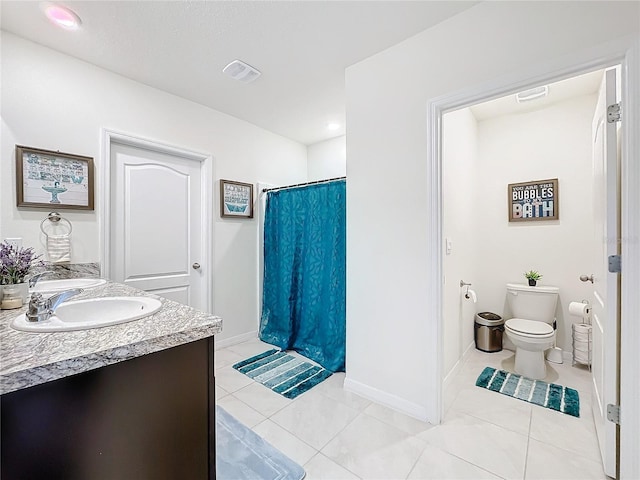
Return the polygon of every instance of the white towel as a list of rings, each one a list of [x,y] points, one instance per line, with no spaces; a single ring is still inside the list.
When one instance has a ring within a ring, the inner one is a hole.
[[[70,263],[71,259],[71,241],[70,234],[66,234],[62,235],[47,235],[47,252],[49,261],[53,263]]]

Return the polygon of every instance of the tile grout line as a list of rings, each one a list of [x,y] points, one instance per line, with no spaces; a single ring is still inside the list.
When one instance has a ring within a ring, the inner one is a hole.
[[[417,457],[414,463],[413,464],[405,477],[404,476],[405,480],[408,479],[411,474],[414,470],[425,451],[428,447],[430,445],[426,442],[424,442],[425,446]],[[417,435],[413,437],[417,438]]]
[[[478,469],[488,473],[494,477],[504,479],[504,477],[482,466],[476,464],[456,454],[444,449],[437,445],[429,442],[425,442],[429,446],[433,447],[453,457]]]
[[[602,466],[602,460],[598,451],[598,460],[593,460],[593,455],[589,455],[582,453],[578,451],[569,450],[564,447],[553,444],[549,444],[556,450],[560,450],[566,454],[581,458],[582,460],[594,462],[598,463],[599,462]],[[531,440],[538,442],[544,443],[545,442],[534,437],[531,437]]]
[[[525,458],[523,474],[523,480],[526,479],[527,469],[529,457],[529,449],[531,442],[531,431],[533,412],[533,408],[530,408],[529,417],[529,425],[527,439],[527,444],[525,454]]]
[[[234,393],[239,392],[247,388],[257,384],[264,388],[268,391],[276,395],[280,396],[284,399],[288,401],[288,403],[279,408],[271,414],[267,415],[261,412],[257,412],[263,415],[266,419],[270,419],[271,417],[290,405],[298,399],[289,399],[273,391],[264,385],[252,379],[252,383],[241,388]],[[248,405],[252,408],[257,411],[258,410],[250,405]],[[243,400],[239,398],[239,400]]]
[[[506,478],[486,468],[471,462],[459,456],[447,451],[448,450],[444,450],[440,449],[444,452],[464,462],[473,466],[478,469],[486,472],[497,478],[505,479],[503,478]]]
[[[324,396],[325,397],[337,401],[350,408],[354,408],[349,404],[345,401],[335,398],[331,396],[322,390],[318,390],[317,393]],[[374,403],[370,400],[355,393],[346,391],[344,389],[342,385],[340,388],[344,393],[348,393],[364,401],[368,402],[366,408],[370,405]]]
[[[318,453],[321,451],[315,447],[316,446],[311,445],[303,439],[298,436],[293,432],[292,432],[271,418],[281,411],[290,406],[294,404],[302,395],[292,400],[290,400],[288,404],[278,409],[278,410],[267,417],[266,416],[266,420],[269,420],[277,426],[297,439],[314,450]]]
[[[250,429],[253,431],[266,441],[266,439],[253,430],[267,421],[269,421],[293,437],[297,440],[310,448],[315,452],[312,456],[305,464],[309,462],[318,455],[321,451],[317,449],[296,435],[274,421],[267,417],[267,418]]]
[[[241,399],[237,397],[232,393],[231,393],[224,398],[231,397],[238,401],[245,406],[265,419],[269,418],[267,417],[245,402]],[[245,424],[240,419],[236,418],[239,422],[246,426],[247,428],[251,429],[254,428]],[[265,420],[261,420],[258,424],[263,422]],[[223,409],[225,407],[221,405],[220,405]],[[216,403],[217,407],[220,404]]]
[[[318,449],[318,453],[321,454],[334,463],[347,471],[352,474],[359,479],[362,478],[346,466],[336,461],[327,455],[324,454],[322,450],[330,444],[339,435],[361,415],[364,415],[364,412],[359,412],[352,420],[348,422],[332,437],[328,441],[324,443],[320,449]],[[336,400],[325,395],[323,396],[339,403],[343,403]],[[342,404],[344,406],[353,410],[357,410],[353,408]],[[289,432],[297,438],[299,438],[293,432]],[[318,393],[322,394],[321,392]]]
[[[290,429],[274,420],[271,421],[289,433],[299,440],[321,453],[322,449],[326,447],[330,442],[358,417],[357,415],[350,421],[333,436],[318,449],[314,446],[309,444],[298,436],[295,432],[291,431]],[[277,412],[266,418],[270,419],[278,413],[288,407],[294,404],[298,399],[303,397],[303,395],[300,396],[292,400],[290,404],[282,408]],[[321,395],[330,400],[340,404],[345,407],[355,411],[359,414],[362,413],[355,409],[346,405],[339,401],[327,396]],[[347,468],[341,465],[343,468]]]
[[[494,426],[522,436],[527,436],[528,438],[529,433],[523,433],[514,429],[488,420],[484,418],[478,416],[474,414],[476,412],[467,412],[459,410],[454,409],[455,412],[464,414],[472,417],[476,419]]]
[[[360,476],[354,473],[354,472],[340,464],[334,461],[329,457],[321,452],[322,451],[317,451],[317,453],[308,461],[302,466],[305,470],[305,474],[307,473],[305,467],[315,458],[320,455],[321,455],[325,458],[341,468],[346,471],[353,475],[356,479],[360,480],[364,480]]]
[[[357,414],[353,419],[348,422],[334,435],[326,442],[323,445],[319,450],[322,454],[322,450],[330,443],[360,416],[364,412],[358,412],[358,416]],[[341,467],[345,468],[351,472],[351,470],[350,470],[344,466],[339,464]],[[354,410],[356,410],[351,407],[346,407]],[[331,400],[338,401],[334,399],[333,399]]]

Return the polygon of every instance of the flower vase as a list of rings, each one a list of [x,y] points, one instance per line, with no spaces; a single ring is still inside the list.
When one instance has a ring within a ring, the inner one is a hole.
[[[528,280],[529,286],[536,286],[537,282],[537,281],[533,279],[530,279]]]

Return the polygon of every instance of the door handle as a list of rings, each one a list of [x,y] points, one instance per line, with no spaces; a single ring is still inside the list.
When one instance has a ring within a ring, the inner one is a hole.
[[[590,276],[585,275],[581,275],[580,278],[581,281],[584,282],[591,281],[589,282],[594,283],[594,277],[592,273]]]
[[[197,263],[193,263],[192,268],[196,270],[200,269],[201,267],[201,265],[200,264],[196,262]]]

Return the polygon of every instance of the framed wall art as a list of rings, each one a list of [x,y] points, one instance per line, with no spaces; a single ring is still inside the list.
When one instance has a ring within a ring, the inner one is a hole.
[[[220,209],[221,217],[253,218],[253,186],[252,184],[220,179]]]
[[[94,166],[92,157],[83,156],[16,145],[16,165],[17,207],[41,207],[61,209],[65,208],[70,209],[94,210]]]
[[[547,220],[559,220],[559,201],[558,178],[552,179],[509,184],[508,187],[508,222],[536,221]]]

